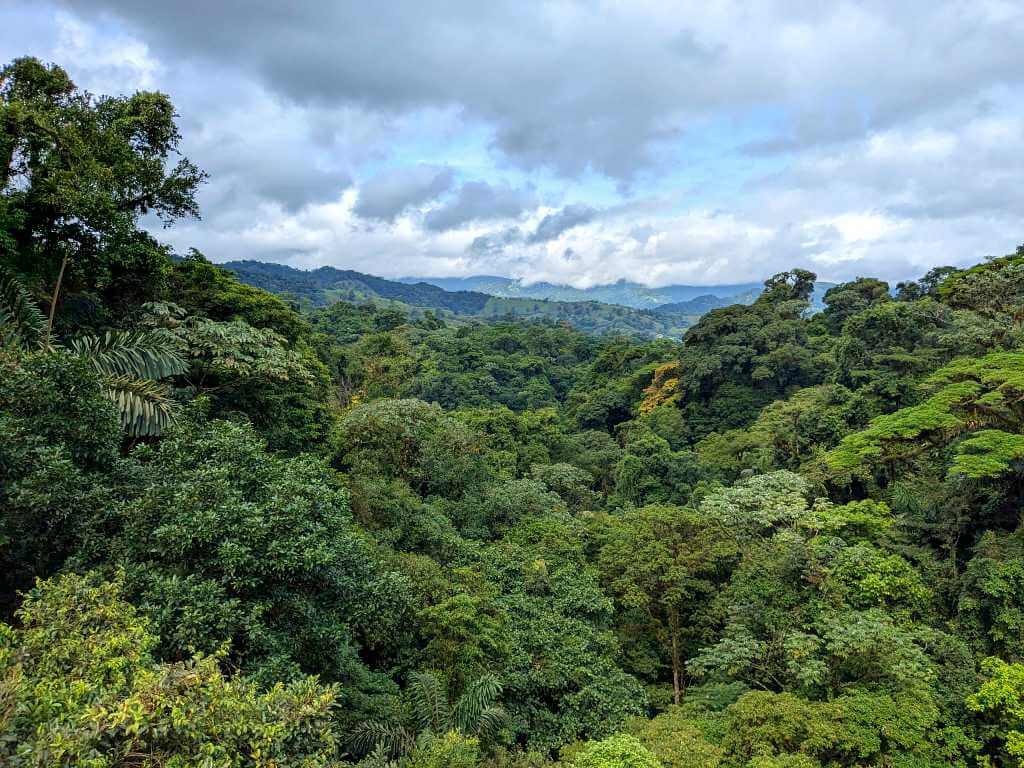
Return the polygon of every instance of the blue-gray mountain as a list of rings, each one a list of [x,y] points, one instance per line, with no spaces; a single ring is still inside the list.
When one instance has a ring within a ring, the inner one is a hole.
[[[602,334],[619,333],[648,338],[678,337],[704,313],[721,306],[752,303],[763,286],[753,283],[712,286],[673,285],[655,289],[625,281],[583,289],[547,283],[526,284],[512,278],[485,276],[389,280],[360,272],[327,267],[307,271],[271,262],[237,261],[223,264],[244,282],[274,292],[308,308],[325,306],[337,301],[399,305],[415,315],[427,310],[455,318],[500,319],[508,318],[563,322],[583,331]],[[818,283],[815,289],[814,304],[832,284]]]
[[[398,279],[405,284],[426,283],[451,291],[473,291],[506,298],[529,298],[562,301],[596,301],[641,309],[653,309],[663,313],[702,314],[715,308],[735,304],[750,304],[761,292],[763,283],[745,283],[704,286],[677,284],[654,288],[624,280],[583,289],[571,286],[546,282],[527,283],[520,279],[497,276],[482,275],[462,278],[410,277]],[[815,309],[822,309],[821,298],[834,283],[818,282],[811,302]]]
[[[302,270],[269,262],[241,261],[223,264],[243,282],[276,293],[305,308],[321,307],[340,301],[395,306],[414,316],[421,316],[428,311],[458,322],[512,319],[564,323],[585,332],[599,334],[623,334],[640,338],[679,337],[701,314],[686,315],[675,312],[660,312],[595,301],[556,301],[523,297],[507,298],[476,291],[451,291],[423,282],[411,284],[389,280],[353,271],[324,267],[314,270]]]
[[[597,301],[644,309],[710,297],[721,300],[729,300],[723,306],[730,303],[749,303],[762,291],[762,283],[750,283],[710,286],[673,285],[657,288],[651,288],[642,284],[621,280],[613,283],[582,289],[571,286],[546,282],[527,283],[519,279],[496,276],[472,276],[463,278],[410,277],[399,280],[405,283],[425,282],[450,291],[475,291],[507,298],[528,298],[564,301]]]

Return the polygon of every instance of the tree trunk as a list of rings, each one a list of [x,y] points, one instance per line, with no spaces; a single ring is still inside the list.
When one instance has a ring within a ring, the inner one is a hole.
[[[673,688],[673,699],[675,704],[679,705],[681,701],[681,664],[679,647],[678,632],[672,631],[672,666]]]
[[[68,261],[67,255],[64,255],[61,265],[50,305],[47,329],[47,345],[51,344],[52,340],[52,333],[56,309],[63,278]]]

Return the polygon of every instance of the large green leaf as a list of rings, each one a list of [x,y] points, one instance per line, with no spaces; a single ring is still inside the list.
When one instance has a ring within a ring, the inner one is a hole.
[[[449,729],[451,722],[451,714],[447,699],[447,692],[443,683],[438,676],[430,672],[415,672],[410,677],[410,684],[408,693],[418,725],[420,730],[441,733]]]
[[[415,736],[402,726],[397,724],[382,722],[363,722],[355,725],[349,738],[349,744],[356,752],[373,754],[380,758],[397,756],[405,753],[411,749],[415,741]]]
[[[14,344],[25,347],[36,346],[44,342],[46,334],[46,321],[44,315],[36,305],[30,294],[16,277],[6,269],[0,266],[0,344]]]
[[[487,674],[471,683],[457,701],[452,712],[452,725],[464,734],[473,734],[482,728],[487,731],[487,735],[491,735],[501,727],[504,714],[495,704],[502,692],[502,684],[496,676]]]
[[[89,361],[99,373],[109,376],[156,380],[184,373],[188,366],[181,357],[175,339],[163,330],[150,331],[108,331],[102,336],[81,336],[70,341],[69,346],[75,354]]]
[[[105,383],[105,393],[119,409],[123,426],[127,434],[138,437],[160,435],[172,420],[176,404],[170,397],[167,388],[156,381],[125,376],[107,376]]]

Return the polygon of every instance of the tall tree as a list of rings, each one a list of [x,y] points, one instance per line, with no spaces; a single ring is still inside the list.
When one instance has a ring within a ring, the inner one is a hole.
[[[684,685],[684,663],[688,650],[687,644],[700,639],[700,629],[695,615],[702,604],[713,597],[716,587],[727,572],[726,566],[735,553],[735,545],[722,529],[710,524],[692,509],[663,505],[645,507],[608,520],[607,538],[600,551],[599,563],[606,583],[624,611],[636,610],[647,619],[647,627],[667,649],[670,662],[674,703],[680,704]]]
[[[167,225],[181,217],[199,215],[194,193],[206,175],[185,157],[174,160],[180,139],[173,106],[165,94],[141,91],[129,96],[97,97],[79,89],[61,67],[45,65],[33,58],[19,58],[0,70],[0,253],[0,261],[29,278],[30,288],[47,296],[51,327],[62,292],[82,292],[113,303],[137,300],[158,290],[171,267],[165,250],[137,226],[140,215],[153,214]]]

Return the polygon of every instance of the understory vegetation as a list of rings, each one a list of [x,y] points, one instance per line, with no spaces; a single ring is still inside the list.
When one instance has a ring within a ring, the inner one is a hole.
[[[808,311],[815,274],[798,269],[770,277],[756,302],[710,310],[679,340],[594,336],[558,323],[446,319],[435,312],[342,302],[301,313],[281,297],[241,282],[196,251],[177,256],[140,226],[143,215],[173,221],[198,214],[194,196],[205,174],[179,155],[174,106],[159,92],[100,98],[79,91],[61,68],[22,58],[0,71],[0,764],[7,766],[218,766],[410,768],[761,768],[1015,766],[1024,761],[1024,248],[965,270],[941,268],[896,287],[867,277],[830,288],[820,312]]]

